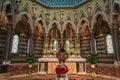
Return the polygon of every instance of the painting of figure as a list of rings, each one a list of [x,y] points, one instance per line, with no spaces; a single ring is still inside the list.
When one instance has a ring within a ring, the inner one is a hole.
[[[108,25],[107,21],[104,20],[103,17],[104,16],[98,15],[96,19],[96,22],[94,28],[95,26],[95,34],[106,34],[110,33],[109,25]]]
[[[89,36],[90,32],[89,28],[88,27],[87,22],[83,20],[81,23],[82,27],[80,29],[80,35],[81,37],[85,37]]]
[[[21,20],[17,22],[16,26],[15,27],[15,32],[14,30],[15,34],[21,35],[19,36],[24,37],[25,37],[29,38],[31,34],[30,24],[28,22],[28,16],[25,14],[24,13],[21,17]]]
[[[43,24],[41,20],[39,20],[34,30],[34,35],[36,39],[40,39],[42,37],[43,33]]]
[[[5,9],[4,11],[3,9],[2,14],[0,14],[0,30],[2,30],[6,31],[7,29],[8,20],[7,15]]]

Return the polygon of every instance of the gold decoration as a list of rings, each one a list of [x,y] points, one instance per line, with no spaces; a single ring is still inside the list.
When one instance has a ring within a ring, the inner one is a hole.
[[[105,34],[101,33],[100,34],[99,36],[103,36]]]
[[[73,48],[73,44],[71,42],[70,47],[71,48]]]
[[[83,39],[87,39],[86,35],[85,37],[84,35]]]
[[[21,32],[20,37],[25,37],[25,35],[26,34],[22,33]]]

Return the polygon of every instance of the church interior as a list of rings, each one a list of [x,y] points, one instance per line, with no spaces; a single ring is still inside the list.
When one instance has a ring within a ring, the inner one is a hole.
[[[120,0],[0,0],[0,80],[120,80]],[[57,72],[59,66],[60,66],[60,70],[66,73],[62,73]]]

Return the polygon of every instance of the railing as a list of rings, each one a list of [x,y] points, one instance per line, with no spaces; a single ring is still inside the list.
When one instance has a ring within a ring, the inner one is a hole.
[[[46,6],[53,7],[74,7],[79,5],[87,1],[88,0],[37,0],[37,1]]]

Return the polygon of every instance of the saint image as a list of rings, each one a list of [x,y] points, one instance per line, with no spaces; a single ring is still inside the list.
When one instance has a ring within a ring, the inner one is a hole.
[[[42,21],[39,20],[34,30],[34,36],[38,39],[40,39],[43,34],[43,27],[42,29],[43,25]]]
[[[0,14],[0,30],[5,30],[6,32],[7,28],[8,20],[7,15],[5,9],[4,11],[3,9],[2,14]]]
[[[90,32],[88,27],[87,22],[83,21],[81,24],[82,26],[80,30],[80,35],[81,37],[85,37],[89,36]]]
[[[26,38],[30,37],[31,33],[30,24],[28,22],[28,16],[25,14],[23,14],[20,21],[18,21],[15,27],[15,34],[17,34],[23,37],[28,37]]]
[[[100,15],[96,18],[96,22],[94,28],[95,26],[95,34],[106,34],[110,33],[109,25],[108,25],[107,21],[106,21],[102,18],[104,17]]]

